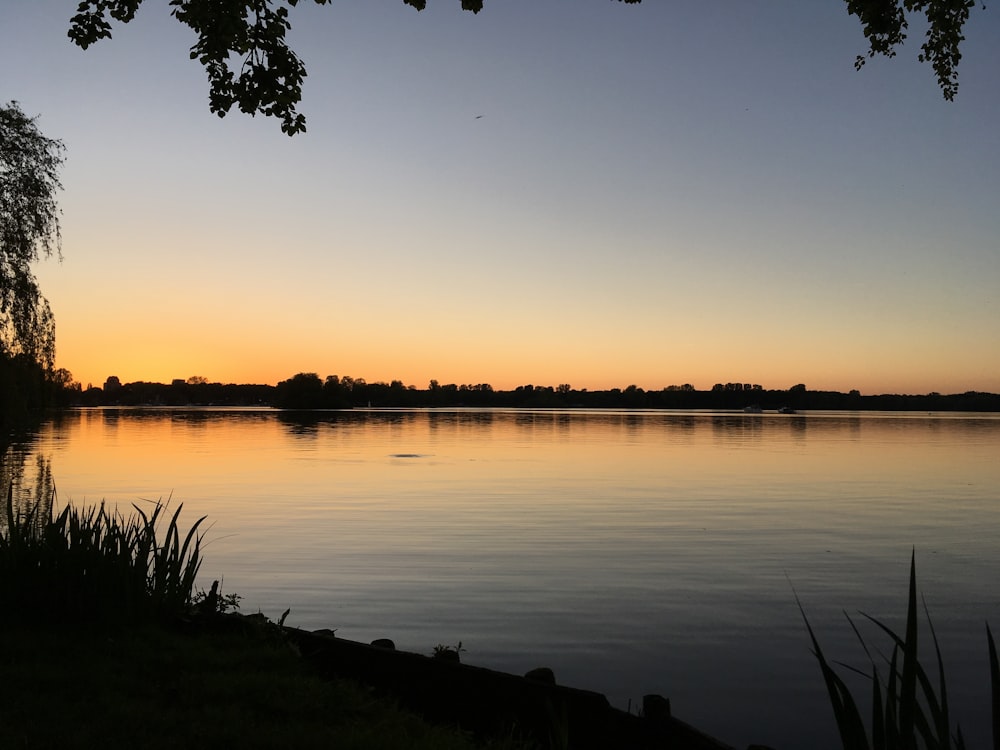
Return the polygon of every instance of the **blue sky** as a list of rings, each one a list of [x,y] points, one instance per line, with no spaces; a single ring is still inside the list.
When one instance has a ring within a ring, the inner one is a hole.
[[[977,6],[968,25],[956,102],[943,101],[930,66],[916,61],[923,30],[915,23],[900,55],[853,70],[866,39],[841,0],[624,4],[605,0],[491,1],[479,15],[461,11],[457,1],[434,0],[420,13],[395,1],[342,0],[327,8],[301,4],[293,11],[290,41],[309,69],[302,104],[309,132],[289,139],[272,119],[209,113],[204,72],[187,54],[194,37],[158,4],[146,3],[136,20],[85,52],[65,38],[75,2],[7,0],[0,9],[0,96],[39,116],[39,127],[68,146],[62,198],[65,260],[40,264],[37,272],[58,319],[58,362],[83,382],[161,380],[198,375],[226,382],[275,382],[303,370],[389,381],[556,385],[598,388],[737,381],[865,392],[1000,391],[1000,204],[997,13]]]

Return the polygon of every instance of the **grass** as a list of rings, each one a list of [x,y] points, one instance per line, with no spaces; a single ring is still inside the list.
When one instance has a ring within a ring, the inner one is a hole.
[[[934,651],[934,665],[932,674],[920,658],[915,553],[911,557],[905,630],[902,636],[874,617],[861,612],[862,617],[870,621],[890,640],[891,654],[876,660],[854,621],[847,618],[869,662],[868,670],[842,665],[869,678],[872,692],[867,726],[863,713],[850,689],[825,656],[800,601],[796,598],[812,643],[813,652],[819,664],[844,750],[915,750],[920,747],[929,750],[965,750],[965,741],[959,726],[952,727],[943,657],[925,602],[923,607]],[[992,692],[993,748],[1000,750],[1000,665],[991,631],[987,624],[986,631]]]
[[[82,628],[73,624],[66,627],[0,627],[0,674],[0,748],[164,748],[191,747],[387,749],[391,748],[469,750],[477,746],[470,736],[450,728],[434,726],[350,682],[321,680],[285,645],[263,632],[185,634],[155,623],[125,628]]]

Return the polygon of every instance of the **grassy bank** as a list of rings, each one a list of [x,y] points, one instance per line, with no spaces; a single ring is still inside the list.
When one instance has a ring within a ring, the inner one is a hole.
[[[467,750],[477,746],[470,736],[449,728],[434,726],[380,698],[353,682],[320,680],[296,655],[291,648],[261,628],[232,632],[185,632],[154,622],[122,628],[95,628],[70,622],[39,627],[21,619],[21,624],[0,627],[0,675],[0,748],[190,748],[213,747],[266,748],[435,748]],[[497,741],[491,747],[514,746]]]
[[[480,746],[467,734],[448,727],[435,726],[350,681],[320,679],[282,636],[280,628],[261,619],[239,618],[237,628],[221,613],[234,598],[196,592],[193,581],[201,565],[199,519],[186,534],[179,530],[180,507],[168,516],[163,505],[127,516],[105,508],[67,508],[60,514],[16,507],[8,487],[5,511],[0,518],[0,748],[199,748],[212,746],[250,748],[435,748],[465,750]],[[524,746],[501,739],[485,743],[495,748]]]

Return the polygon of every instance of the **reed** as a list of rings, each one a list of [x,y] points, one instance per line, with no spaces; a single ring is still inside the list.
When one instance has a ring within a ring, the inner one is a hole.
[[[5,522],[0,530],[0,605],[16,617],[46,618],[126,619],[183,613],[192,604],[195,580],[201,564],[201,517],[183,536],[178,525],[182,504],[167,519],[168,505],[158,500],[149,513],[133,503],[135,513],[127,517],[104,506],[77,508],[68,505],[57,517],[39,518],[39,505],[15,513],[12,487],[7,488]]]
[[[915,750],[919,747],[931,750],[964,750],[965,742],[959,725],[952,733],[943,658],[925,601],[923,607],[933,647],[936,679],[932,679],[918,652],[918,609],[914,551],[911,558],[905,631],[902,636],[878,619],[864,613],[860,614],[887,636],[892,646],[891,655],[876,660],[854,621],[845,614],[869,662],[869,670],[860,670],[845,664],[839,665],[867,677],[871,682],[870,737],[862,712],[850,689],[825,656],[797,595],[796,600],[811,640],[813,653],[819,663],[844,750]],[[1000,667],[992,634],[987,624],[986,628],[992,691],[993,748],[1000,750]],[[885,671],[880,670],[880,660]]]

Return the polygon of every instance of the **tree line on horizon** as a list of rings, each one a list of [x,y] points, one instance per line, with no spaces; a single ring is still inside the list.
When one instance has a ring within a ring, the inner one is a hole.
[[[522,385],[510,390],[496,390],[489,384],[442,384],[432,379],[424,390],[397,380],[367,383],[366,379],[304,372],[273,385],[212,383],[200,375],[166,384],[140,381],[122,384],[116,376],[109,377],[103,387],[82,388],[76,383],[67,385],[60,403],[78,406],[257,406],[284,409],[421,408],[447,407],[540,408],[712,409],[741,410],[752,405],[768,411],[784,407],[807,410],[1000,411],[1000,395],[973,391],[957,394],[894,394],[862,395],[857,389],[846,392],[810,390],[802,383],[786,389],[766,389],[758,384],[732,382],[715,384],[710,390],[699,390],[690,384],[671,385],[658,390],[647,390],[635,385],[605,390],[577,389],[566,383],[555,386]]]

